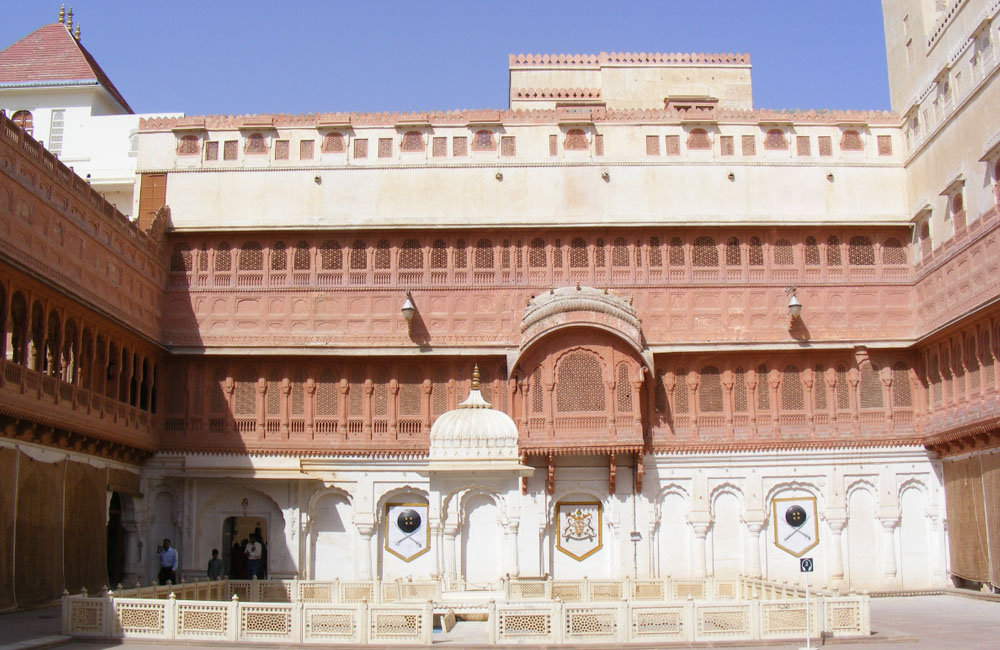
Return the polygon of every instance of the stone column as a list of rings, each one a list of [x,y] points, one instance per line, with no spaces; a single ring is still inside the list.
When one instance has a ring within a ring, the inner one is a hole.
[[[356,556],[360,561],[358,579],[365,580],[369,580],[373,579],[371,547],[371,542],[375,529],[374,522],[370,521],[356,523],[356,525],[359,536],[356,540]]]
[[[814,393],[815,379],[815,371],[808,367],[803,370],[801,377],[801,381],[804,387],[805,404],[807,423],[810,433],[815,433],[815,397]]]
[[[338,384],[339,415],[338,430],[340,435],[346,437],[348,432],[348,417],[349,403],[348,399],[349,383],[346,378],[342,378]]]
[[[397,398],[399,390],[399,382],[394,378],[389,381],[387,389],[387,406],[388,434],[392,440],[397,439],[398,431],[398,419]]]
[[[833,424],[837,422],[839,418],[836,390],[837,374],[835,368],[828,368],[824,373],[824,382],[827,393],[827,408],[830,414],[830,423]]]
[[[550,574],[552,570],[551,566],[548,567],[548,571],[546,571],[546,557],[548,549],[546,542],[546,537],[548,529],[548,525],[546,521],[543,521],[538,528],[538,573],[541,575]]]
[[[699,393],[700,391],[700,374],[692,370],[688,374],[684,380],[688,388],[689,394],[689,409],[691,430],[696,437],[699,433],[700,399]]]
[[[453,581],[457,580],[456,554],[456,545],[458,534],[458,525],[446,525],[443,530],[444,538],[443,550],[444,554],[444,558],[445,574],[449,581]]]
[[[725,420],[727,436],[734,436],[734,425],[732,395],[735,382],[734,373],[730,370],[724,370],[721,376],[721,383],[723,390],[723,409]]]
[[[548,381],[543,381],[545,414],[546,418],[546,430],[547,434],[550,438],[555,436],[554,425],[554,413],[555,409],[554,400],[554,382]]]
[[[762,572],[760,558],[760,534],[764,525],[764,520],[747,520],[746,524],[749,534],[749,573],[751,578],[762,578]]]
[[[884,517],[879,520],[883,527],[882,540],[883,568],[883,575],[887,577],[895,577],[897,573],[894,538],[894,530],[898,526],[899,520],[893,517]]]
[[[364,424],[364,434],[366,440],[372,440],[372,420],[373,410],[372,397],[374,389],[374,385],[371,379],[366,379],[363,385],[363,391],[364,397],[363,402]]]
[[[841,537],[843,529],[846,523],[845,519],[828,519],[827,522],[831,532],[830,547],[832,552],[831,559],[830,575],[832,588],[839,591],[844,585],[844,572]]]
[[[860,380],[859,371],[855,368],[849,368],[847,375],[847,379],[849,387],[849,399],[851,414],[852,429],[856,434],[860,434],[860,409],[858,401],[858,385]]]
[[[756,410],[758,402],[757,394],[758,382],[756,371],[752,368],[747,370],[744,376],[744,381],[747,388],[747,409],[751,432],[756,436],[757,431],[756,416]]]
[[[307,513],[303,512],[300,517],[301,533],[300,540],[300,563],[298,567],[298,571],[299,579],[308,580],[314,580],[314,542],[313,537],[314,529],[313,524]]]
[[[508,540],[508,564],[509,574],[513,577],[518,577],[520,572],[519,569],[518,542],[519,519],[510,519],[505,532]]]
[[[279,391],[279,414],[281,421],[281,434],[284,439],[288,439],[290,435],[290,414],[291,406],[289,397],[291,390],[291,383],[287,377],[281,380]]]
[[[255,393],[255,403],[256,427],[259,439],[265,438],[266,424],[266,403],[267,381],[264,377],[258,377]]]
[[[895,427],[893,419],[893,398],[892,394],[893,374],[891,367],[883,367],[879,372],[879,377],[883,393],[883,399],[884,417],[889,425],[890,431],[895,431]]]
[[[439,579],[441,576],[441,566],[442,536],[443,526],[439,519],[435,519],[430,522],[431,542],[431,553],[433,557],[433,561],[430,574],[432,579]]]
[[[529,389],[531,386],[531,382],[526,380],[519,383],[519,387],[521,398],[521,402],[522,406],[521,411],[521,429],[524,434],[528,433],[530,407],[529,396]]]
[[[421,385],[422,405],[422,426],[425,431],[429,433],[433,411],[432,397],[433,383],[430,379],[425,379]]]
[[[693,578],[703,578],[707,577],[706,551],[706,538],[710,525],[709,521],[692,522],[696,541],[693,574]]]
[[[314,438],[315,432],[314,424],[315,408],[315,395],[317,388],[314,378],[309,377],[304,384],[304,413],[306,433],[310,439]]]
[[[123,522],[123,527],[125,531],[125,560],[123,580],[123,584],[127,587],[134,586],[137,581],[141,579],[140,545],[138,524],[134,521],[129,522]]]
[[[607,406],[606,413],[606,417],[607,427],[613,439],[615,435],[616,406],[615,393],[617,385],[612,372],[612,379],[604,381],[605,389],[605,397]]]

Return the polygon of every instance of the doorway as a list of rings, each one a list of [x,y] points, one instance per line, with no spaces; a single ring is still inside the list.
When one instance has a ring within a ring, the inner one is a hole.
[[[108,583],[112,588],[123,583],[125,575],[126,533],[123,524],[123,506],[122,499],[118,492],[114,492],[111,497],[109,507],[107,529],[107,557]]]
[[[251,579],[247,566],[245,552],[251,534],[256,533],[260,539],[263,548],[258,578],[264,579],[268,574],[268,543],[267,520],[261,517],[247,516],[230,516],[225,519],[223,523],[221,554],[226,573],[231,579],[242,580]]]

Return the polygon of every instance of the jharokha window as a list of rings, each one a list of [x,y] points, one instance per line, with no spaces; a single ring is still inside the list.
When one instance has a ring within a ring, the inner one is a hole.
[[[343,134],[338,132],[326,133],[323,139],[322,148],[322,153],[344,153],[346,150],[346,142]]]
[[[566,135],[564,146],[565,150],[586,150],[590,147],[585,132],[580,129],[571,129]]]
[[[258,133],[253,133],[246,139],[246,153],[252,155],[267,154],[268,150],[266,140],[262,134]]]
[[[28,135],[33,135],[33,116],[31,112],[26,110],[19,110],[14,113],[11,118],[14,124],[25,130]]]
[[[863,143],[860,134],[854,130],[846,130],[842,136],[841,149],[844,151],[863,151]]]
[[[178,155],[200,155],[200,148],[199,137],[192,135],[187,135],[180,138],[177,151]]]
[[[473,151],[495,151],[496,145],[492,132],[485,130],[481,130],[476,133],[473,142]]]
[[[560,361],[556,375],[556,387],[555,404],[557,412],[604,411],[606,407],[604,386],[601,363],[597,356],[592,353],[584,351],[576,351],[568,354]]]
[[[692,130],[689,134],[687,142],[687,148],[694,150],[706,150],[711,148],[711,143],[709,139],[707,131],[705,129],[697,128]]]
[[[424,143],[422,134],[416,131],[411,131],[404,134],[402,141],[401,148],[402,152],[420,152],[424,150]]]
[[[787,140],[783,131],[779,129],[771,129],[766,133],[764,145],[766,150],[788,150],[788,145]]]

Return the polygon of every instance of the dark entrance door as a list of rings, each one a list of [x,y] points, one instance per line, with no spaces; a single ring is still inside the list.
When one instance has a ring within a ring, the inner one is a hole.
[[[122,524],[122,499],[118,493],[113,493],[110,502],[107,529],[107,552],[108,584],[113,587],[121,584],[124,578],[125,554],[125,530]]]

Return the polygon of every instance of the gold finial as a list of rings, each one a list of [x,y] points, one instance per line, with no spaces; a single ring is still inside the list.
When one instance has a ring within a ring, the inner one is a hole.
[[[69,10],[66,23],[68,31],[72,32],[73,20],[73,10],[70,6]]]
[[[475,364],[472,379],[472,390],[476,391],[480,390],[480,374],[478,364]]]
[[[62,4],[59,13],[58,21],[60,24],[64,24],[65,20],[65,4]]]
[[[79,22],[75,27],[75,40],[80,41],[81,29]]]

